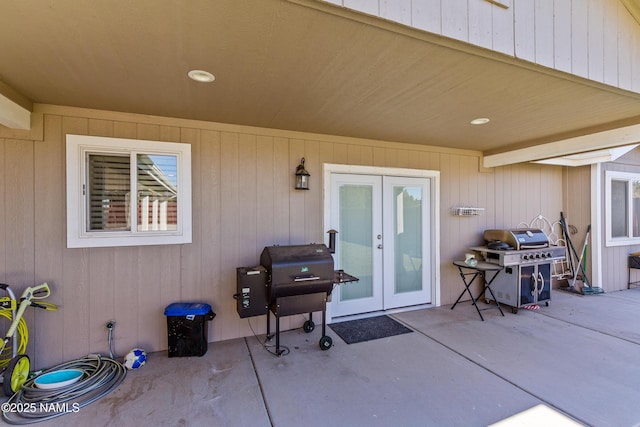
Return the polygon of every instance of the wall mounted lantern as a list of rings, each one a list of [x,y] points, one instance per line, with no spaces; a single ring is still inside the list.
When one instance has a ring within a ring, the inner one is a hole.
[[[310,174],[306,170],[304,165],[305,163],[305,158],[303,157],[300,164],[297,166],[295,176],[296,174],[296,178],[295,189],[302,190],[309,190],[309,180]]]

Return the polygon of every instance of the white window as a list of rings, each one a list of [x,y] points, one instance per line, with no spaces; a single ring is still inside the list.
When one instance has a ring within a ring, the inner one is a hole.
[[[607,246],[613,246],[632,245],[640,243],[640,174],[611,171],[606,171],[605,175],[606,187],[606,236]]]
[[[76,135],[67,135],[66,146],[67,184],[67,248],[178,244],[191,243],[191,146],[187,144]]]

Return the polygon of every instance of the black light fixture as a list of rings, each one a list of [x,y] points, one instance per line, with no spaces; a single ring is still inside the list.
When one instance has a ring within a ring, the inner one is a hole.
[[[309,179],[310,175],[305,168],[304,163],[305,165],[305,158],[303,157],[300,164],[296,167],[296,178],[295,189],[302,190],[309,190]]]

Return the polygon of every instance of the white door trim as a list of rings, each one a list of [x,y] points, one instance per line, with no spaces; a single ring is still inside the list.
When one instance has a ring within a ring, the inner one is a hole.
[[[433,306],[440,306],[440,191],[440,171],[382,167],[349,165],[324,163],[323,168],[323,227],[326,245],[328,242],[328,233],[331,215],[331,174],[336,173],[369,175],[431,178],[431,213],[430,217],[431,237],[431,275],[432,291],[431,300]],[[331,309],[331,304],[327,304],[327,322],[331,322],[332,318]]]

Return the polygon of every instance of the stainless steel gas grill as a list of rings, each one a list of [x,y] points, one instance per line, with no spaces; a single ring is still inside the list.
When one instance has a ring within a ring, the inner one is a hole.
[[[470,248],[482,255],[487,262],[494,263],[504,267],[504,272],[498,276],[491,286],[496,299],[500,303],[510,305],[513,313],[517,313],[519,307],[534,306],[542,302],[548,305],[551,298],[551,263],[565,258],[565,248],[561,246],[552,246],[547,236],[541,229],[528,229],[498,230],[485,230],[484,235],[486,246]]]
[[[335,284],[359,280],[341,271],[334,271],[334,261],[329,249],[323,244],[311,244],[307,245],[281,246],[269,246],[264,248],[260,258],[261,267],[245,268],[238,268],[238,293],[234,296],[238,301],[238,313],[243,317],[263,314],[267,314],[267,338],[272,339],[269,310],[276,316],[276,354],[281,355],[279,335],[280,331],[280,317],[298,314],[309,313],[309,319],[304,322],[303,329],[308,333],[314,330],[315,326],[312,316],[313,312],[322,311],[322,336],[319,342],[321,350],[328,350],[332,345],[332,338],[326,335],[326,303]],[[266,270],[266,275],[259,274]]]

